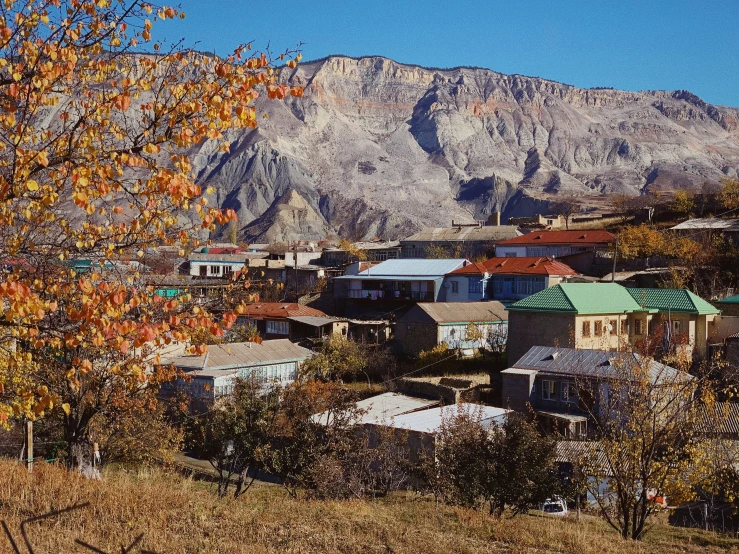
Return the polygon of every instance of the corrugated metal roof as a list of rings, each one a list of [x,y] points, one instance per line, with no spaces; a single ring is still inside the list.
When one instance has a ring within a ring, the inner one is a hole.
[[[703,406],[699,413],[697,422],[699,431],[708,436],[724,436],[731,435],[735,438],[739,438],[739,403],[728,402],[724,402],[709,406]]]
[[[395,259],[382,262],[368,269],[358,273],[354,278],[375,277],[439,277],[443,276],[466,264],[467,260],[461,258],[459,259]]]
[[[613,283],[564,283],[546,289],[516,302],[507,308],[512,311],[543,311],[564,312],[582,314],[605,314],[630,313],[641,309],[639,305],[623,286]]]
[[[626,289],[638,304],[650,310],[656,310],[663,312],[689,313],[702,315],[709,314],[716,314],[721,311],[719,310],[695,294],[685,289],[667,289],[645,288],[628,288]]]
[[[458,414],[479,415],[484,425],[489,428],[502,423],[506,414],[512,410],[466,403],[461,403],[455,405],[428,409],[399,416],[388,422],[384,422],[383,425],[423,433],[435,433],[439,430],[444,419],[451,419]]]
[[[506,257],[502,258],[493,258],[483,262],[489,273],[496,275],[553,275],[572,276],[577,275],[577,272],[569,266],[558,260],[545,257]]]
[[[360,424],[381,424],[401,415],[422,410],[436,406],[440,403],[438,400],[431,400],[412,397],[397,393],[392,392],[388,392],[356,402],[356,407],[360,410],[364,412],[355,423]],[[313,418],[317,423],[326,424],[328,412],[314,415]]]
[[[602,471],[607,471],[609,467],[609,463],[604,451],[599,443],[594,441],[568,440],[556,441],[555,454],[555,461],[560,463],[565,462],[571,463],[576,465],[586,463],[590,466],[594,466],[598,468]]]
[[[499,322],[508,320],[508,314],[503,304],[497,301],[488,301],[484,302],[464,302],[442,303],[420,303],[416,305],[432,318],[432,319],[438,323],[471,322],[479,323],[486,322]],[[400,321],[405,321],[401,316]]]
[[[440,228],[424,228],[419,232],[399,242],[402,244],[408,242],[436,242],[440,241],[449,242],[488,241],[500,241],[512,238],[518,235],[517,227],[512,225],[507,225],[503,226],[462,227]]]
[[[293,316],[286,319],[293,321],[315,327],[321,327],[325,325],[338,322],[346,321],[348,320],[328,317],[310,316]]]
[[[720,230],[739,231],[739,219],[705,218],[696,218],[687,220],[671,228],[673,230]]]
[[[542,346],[534,346],[529,349],[526,354],[513,364],[512,369],[523,369],[536,370],[541,373],[565,376],[597,378],[611,378],[618,377],[624,371],[634,367],[643,362],[643,358],[637,354],[628,352],[618,352],[588,349],[578,349]],[[677,382],[684,380],[693,379],[690,375],[679,370],[652,360],[650,364],[650,377],[654,383],[665,382]]]
[[[235,343],[209,346],[207,352],[203,355],[185,355],[174,358],[169,362],[186,371],[197,371],[198,376],[219,376],[228,374],[227,370],[231,369],[309,359],[313,356],[313,352],[295,344],[286,339],[279,339],[275,340],[267,340],[260,343]]]
[[[556,245],[567,244],[588,245],[605,245],[615,242],[615,235],[609,232],[601,230],[595,230],[571,231],[565,230],[563,231],[536,231],[512,238],[499,243],[499,245]]]

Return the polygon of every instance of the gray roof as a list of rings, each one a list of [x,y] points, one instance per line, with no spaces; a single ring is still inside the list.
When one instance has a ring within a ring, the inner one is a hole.
[[[642,357],[637,354],[625,352],[618,352],[586,349],[534,346],[521,358],[513,364],[512,369],[526,369],[535,370],[541,373],[576,377],[609,378],[618,377],[619,371],[625,368],[632,367],[641,362]],[[675,382],[680,379],[693,379],[690,375],[679,370],[652,360],[650,364],[650,375],[653,383],[664,382]]]
[[[328,317],[310,316],[295,316],[286,318],[289,320],[304,324],[314,327],[321,327],[333,323],[340,322],[344,322],[348,320],[344,319],[340,319]]]
[[[576,465],[584,463],[594,466],[602,471],[608,471],[609,463],[608,459],[600,443],[594,441],[572,440],[562,440],[556,442],[555,453],[555,462],[568,462]]]
[[[674,230],[716,230],[735,231],[739,232],[739,219],[705,218],[696,218],[687,220],[671,228]]]
[[[503,304],[497,301],[487,301],[485,302],[463,302],[441,303],[418,303],[417,308],[423,311],[433,320],[438,323],[476,322],[476,323],[508,321],[508,313]],[[399,319],[399,321],[412,321],[414,316],[411,310]]]
[[[510,225],[500,225],[502,226],[462,227],[440,228],[424,228],[419,232],[401,241],[401,244],[407,242],[457,242],[480,241],[498,241],[505,240],[516,237],[519,233],[516,226]]]
[[[365,278],[369,277],[378,278],[386,277],[387,278],[398,277],[435,278],[442,277],[451,272],[462,267],[468,263],[466,259],[461,258],[459,259],[394,259],[385,261],[359,273],[355,276],[339,277],[342,278]]]
[[[268,365],[298,360],[306,360],[313,356],[312,351],[294,344],[287,339],[265,340],[261,344],[249,342],[214,345],[210,345],[207,352],[203,355],[184,355],[174,358],[168,362],[185,371],[196,371],[198,376],[209,377],[215,377],[229,374],[230,369],[232,374],[239,369],[257,366]]]

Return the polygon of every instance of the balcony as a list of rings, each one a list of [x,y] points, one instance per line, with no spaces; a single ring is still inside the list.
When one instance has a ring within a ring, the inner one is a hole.
[[[395,291],[375,290],[348,290],[348,298],[355,299],[378,300],[396,300],[405,301],[428,302],[434,301],[434,296],[433,292],[412,291],[410,292]]]

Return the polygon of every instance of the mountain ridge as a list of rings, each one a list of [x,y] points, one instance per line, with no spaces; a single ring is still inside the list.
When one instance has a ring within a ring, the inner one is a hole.
[[[739,168],[739,109],[709,104],[688,91],[622,91],[610,88],[582,88],[538,77],[508,75],[484,68],[433,69],[374,56],[330,56],[302,63],[280,74],[283,82],[304,86],[304,96],[277,102],[258,99],[257,108],[268,115],[257,130],[230,134],[231,154],[220,153],[207,144],[192,152],[201,183],[217,188],[213,200],[221,207],[235,209],[239,215],[239,237],[249,241],[261,241],[272,235],[282,240],[327,238],[319,233],[356,239],[398,238],[422,227],[449,225],[452,219],[466,221],[485,218],[494,211],[502,211],[504,218],[543,211],[557,195],[578,195],[586,206],[606,205],[610,195],[693,189],[737,175]],[[288,190],[300,195],[311,208],[308,218],[292,224],[283,219],[271,234],[269,230],[278,211],[272,208]]]

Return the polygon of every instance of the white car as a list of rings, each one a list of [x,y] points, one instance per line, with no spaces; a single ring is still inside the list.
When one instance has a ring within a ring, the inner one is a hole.
[[[560,517],[568,517],[568,510],[566,501],[559,497],[555,497],[552,499],[547,499],[542,505],[541,509],[545,514]]]

